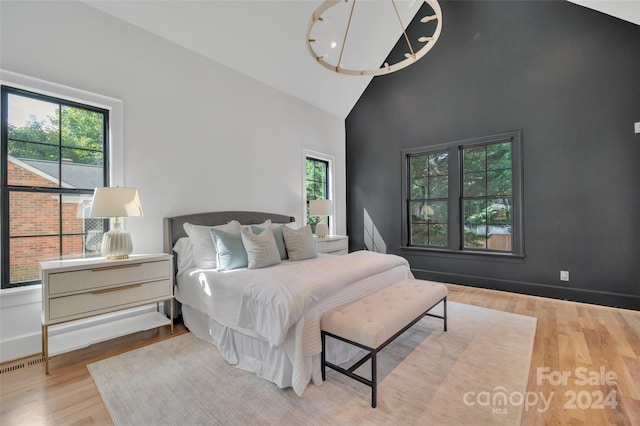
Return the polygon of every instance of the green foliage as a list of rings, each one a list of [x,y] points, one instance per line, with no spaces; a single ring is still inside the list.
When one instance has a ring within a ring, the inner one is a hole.
[[[511,143],[507,142],[466,148],[463,151],[463,197],[498,196],[512,195],[512,184]]]
[[[410,198],[413,200],[443,198],[448,198],[448,155],[446,151],[442,151],[423,155],[419,155],[410,157]]]
[[[504,142],[465,148],[463,152],[463,183],[464,239],[464,248],[485,248],[490,237],[492,229],[508,229],[511,224],[511,203],[512,185],[511,142]]]
[[[447,224],[433,223],[413,223],[411,227],[411,245],[430,247],[446,247],[448,244],[448,228]]]
[[[319,199],[328,199],[327,189],[328,185],[327,179],[328,177],[328,163],[324,161],[311,158],[306,158],[306,195],[307,201]],[[312,230],[315,234],[315,225],[323,219],[328,224],[329,217],[310,216],[308,212],[308,203],[307,205],[307,224],[311,225]]]
[[[508,232],[511,225],[512,166],[510,141],[466,147],[462,151],[462,182],[464,241],[464,248],[486,248],[492,232]],[[409,206],[411,218],[410,231],[411,244],[432,247],[446,247],[448,243],[448,209],[449,185],[448,152],[444,150],[409,157]]]
[[[419,246],[440,247],[446,247],[448,242],[448,208],[447,204],[448,194],[448,151],[439,151],[426,154],[409,157],[410,191],[411,229],[411,244]]]
[[[68,159],[76,163],[99,165],[103,163],[104,118],[101,113],[68,106],[61,106],[53,115],[40,120],[32,115],[25,126],[19,127],[9,124],[8,129],[9,142],[8,153],[16,158],[58,161],[62,158]]]

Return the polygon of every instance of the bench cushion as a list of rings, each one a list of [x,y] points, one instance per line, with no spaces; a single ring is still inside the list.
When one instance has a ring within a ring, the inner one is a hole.
[[[413,279],[399,282],[354,302],[324,314],[321,319],[321,329],[329,333],[337,335],[370,348],[377,348],[438,302],[447,296],[447,287],[440,283]]]

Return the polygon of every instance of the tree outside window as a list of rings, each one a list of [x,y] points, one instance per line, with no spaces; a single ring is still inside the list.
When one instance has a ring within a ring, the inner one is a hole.
[[[410,215],[410,244],[415,245],[433,247],[446,247],[448,243],[448,154],[445,150],[431,153],[411,156],[409,157],[410,191],[409,209]]]
[[[498,143],[462,148],[462,178],[463,195],[462,202],[464,233],[464,240],[463,247],[471,249],[485,249],[510,252],[512,245],[511,238],[512,180],[511,141]]]
[[[307,222],[311,227],[315,235],[315,225],[323,219],[329,225],[329,217],[313,216],[309,215],[309,200],[329,199],[329,162],[327,161],[307,156],[306,159],[306,198],[307,202],[306,209],[306,218]]]
[[[522,220],[522,163],[521,132],[515,131],[434,146],[403,151],[403,173],[405,177],[403,188],[404,205],[403,210],[403,246],[408,247],[443,250],[450,252],[478,252],[523,255]]]

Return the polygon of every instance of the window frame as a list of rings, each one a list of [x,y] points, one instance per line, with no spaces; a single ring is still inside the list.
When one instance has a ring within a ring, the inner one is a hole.
[[[432,155],[436,157],[444,153],[447,154],[447,187],[448,187],[449,173],[448,166],[449,152],[445,149],[430,151],[426,153],[422,152],[409,154],[406,156],[407,170],[406,178],[407,190],[407,200],[406,204],[407,214],[407,221],[408,227],[412,222],[409,218],[413,210],[412,203],[424,203],[428,205],[434,203],[444,203],[447,207],[447,219],[446,223],[447,229],[447,247],[448,245],[448,236],[450,232],[448,220],[449,214],[449,199],[450,195],[448,189],[446,196],[432,196],[430,186],[432,178],[440,178],[446,175],[434,175],[429,172],[427,175],[422,175],[421,178],[427,182],[427,190],[424,198],[412,198],[412,180],[416,177],[411,175],[411,160],[417,157],[424,156],[431,157]],[[407,236],[407,245],[412,245],[412,234],[409,229]],[[421,245],[417,247],[434,248],[443,248],[443,245]],[[430,224],[427,222],[427,230],[428,240],[431,240]],[[429,158],[427,158],[427,165],[431,164]],[[444,222],[435,222],[436,225],[440,225]]]
[[[61,184],[63,177],[59,177],[58,186],[34,186],[9,184],[8,177],[8,104],[9,95],[15,95],[52,103],[62,106],[82,109],[102,114],[103,118],[102,129],[103,133],[102,166],[102,184],[107,187],[110,180],[111,148],[111,109],[89,102],[72,99],[42,90],[22,87],[20,85],[1,81],[1,94],[2,112],[0,158],[1,165],[0,186],[2,210],[6,212],[2,217],[0,223],[0,244],[2,251],[0,258],[0,279],[2,283],[2,289],[25,287],[40,284],[40,279],[12,283],[10,268],[10,242],[13,237],[9,234],[10,224],[9,211],[11,193],[26,194],[32,193],[58,196],[60,201],[71,195],[92,195],[95,188],[67,188]],[[58,237],[59,241],[59,255],[63,255],[63,241],[65,237],[79,234],[64,232],[64,217],[62,213],[62,201],[59,206],[60,210],[58,232],[53,234],[26,236],[20,238]],[[60,151],[66,149],[60,138],[56,145],[51,145]],[[59,174],[63,163],[63,158],[60,154],[58,160]],[[105,218],[103,228],[106,232],[109,228],[109,220]]]
[[[309,203],[309,200],[307,196],[307,184],[306,165],[307,159],[310,159],[322,162],[327,164],[326,189],[326,199],[332,200],[331,213],[327,219],[327,223],[329,227],[329,234],[334,236],[336,228],[335,225],[335,220],[331,220],[334,215],[335,217],[335,212],[334,179],[335,174],[334,169],[335,160],[333,156],[305,149],[303,152],[302,164],[303,176],[302,183],[303,197],[303,208],[302,215],[304,225],[307,225],[307,215]]]
[[[523,185],[522,138],[522,130],[517,130],[440,144],[402,150],[402,224],[401,249],[459,255],[472,255],[514,257],[524,257]],[[512,193],[513,205],[511,214],[512,224],[512,246],[511,251],[496,251],[488,249],[464,248],[463,177],[463,148],[488,145],[507,141],[511,141]],[[433,247],[412,245],[410,233],[410,179],[409,157],[444,151],[448,152],[448,167],[449,173],[448,192],[448,243],[446,247]]]

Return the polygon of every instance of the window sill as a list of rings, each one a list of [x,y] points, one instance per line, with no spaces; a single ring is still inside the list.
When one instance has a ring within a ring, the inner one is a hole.
[[[22,305],[36,303],[40,304],[42,296],[42,284],[36,284],[33,285],[9,288],[0,290],[0,309],[10,308]]]
[[[498,259],[508,261],[512,260],[515,261],[523,261],[526,255],[522,254],[490,251],[458,250],[442,249],[434,248],[407,246],[402,246],[399,248],[403,251],[428,254],[446,258],[458,258],[463,257],[468,259],[489,260],[496,260]]]

